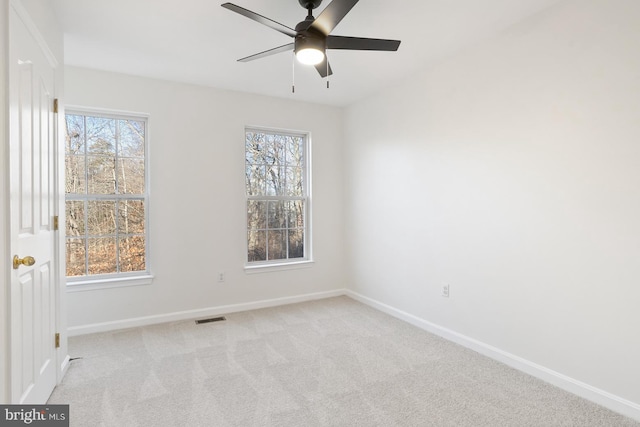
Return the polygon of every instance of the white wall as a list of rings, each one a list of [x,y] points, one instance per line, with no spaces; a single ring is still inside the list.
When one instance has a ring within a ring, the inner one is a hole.
[[[565,2],[518,25],[493,40],[456,55],[381,94],[349,107],[345,116],[346,166],[346,223],[351,289],[366,297],[611,394],[633,404],[640,418],[640,309],[640,2],[633,0],[578,0]],[[450,283],[451,298],[440,297],[441,284]]]
[[[342,242],[342,190],[341,183],[342,111],[338,109],[214,89],[77,68],[66,67],[67,104],[149,113],[151,193],[150,206],[150,260],[154,280],[152,285],[68,293],[68,320],[71,327],[266,300],[336,290],[344,287],[344,270]],[[312,167],[313,249],[315,264],[308,268],[275,272],[248,274],[244,271],[246,228],[244,189],[244,125],[310,131],[312,136]],[[226,282],[217,284],[215,276],[218,271],[226,272]]]

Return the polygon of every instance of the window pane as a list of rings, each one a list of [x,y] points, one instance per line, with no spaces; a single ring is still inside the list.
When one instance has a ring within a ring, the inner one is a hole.
[[[118,226],[118,232],[121,234],[144,234],[145,230],[145,217],[144,202],[137,200],[121,200],[118,204],[119,209]]]
[[[248,231],[248,259],[250,262],[255,261],[262,261],[266,260],[266,231]]]
[[[80,115],[65,115],[66,125],[66,140],[65,155],[84,155],[85,144],[84,135],[84,116]]]
[[[86,165],[84,156],[66,156],[65,161],[65,192],[73,194],[82,194],[86,193],[85,169]]]
[[[82,276],[86,274],[85,261],[85,239],[77,238],[71,238],[66,240],[66,276]]]
[[[273,260],[286,259],[287,251],[286,231],[269,230],[267,237],[268,239],[268,259]]]
[[[266,195],[270,196],[283,195],[285,194],[285,177],[284,168],[279,167],[275,166],[267,166],[266,175]]]
[[[297,201],[291,201],[287,203],[287,228],[304,228],[304,201],[299,200]]]
[[[83,236],[85,233],[85,216],[84,201],[65,201],[66,211],[66,237],[72,237]]]
[[[247,164],[265,164],[264,151],[265,145],[264,138],[264,134],[256,134],[251,132],[247,132],[245,140],[245,155]]]
[[[88,265],[89,274],[102,274],[117,273],[116,239],[113,236],[108,238],[88,238],[88,257],[89,267]]]
[[[265,189],[266,173],[264,165],[254,165],[246,164],[246,187],[247,195],[256,196],[265,194]]]
[[[118,192],[121,194],[144,194],[145,184],[144,159],[124,158],[120,158],[118,164]]]
[[[304,257],[304,234],[303,229],[296,229],[292,230],[289,230],[288,239],[289,237],[288,258],[300,258]]]
[[[110,235],[115,234],[116,226],[116,222],[115,201],[88,201],[88,213],[87,217],[88,225],[88,235],[99,236]]]
[[[119,130],[118,153],[120,157],[131,157],[144,158],[144,134],[145,136],[144,122],[133,120],[119,120],[118,123]]]
[[[297,166],[301,167],[303,164],[303,154],[304,152],[303,147],[304,139],[301,137],[289,137],[287,141],[286,150],[286,161],[287,165],[292,166]]]
[[[88,182],[88,194],[115,194],[115,157],[91,156],[87,156]]]
[[[287,175],[286,178],[287,183],[286,188],[286,195],[291,196],[295,196],[299,197],[303,196],[303,169],[300,167],[287,167],[286,170]]]
[[[266,210],[267,202],[263,201],[253,201],[249,200],[247,206],[247,226],[249,230],[256,229],[266,229]]]
[[[280,166],[284,166],[285,162],[285,137],[281,135],[266,135],[267,142],[264,155],[266,164],[269,165]]]
[[[144,236],[132,236],[121,238],[119,242],[119,254],[120,268],[121,272],[127,272],[144,271],[146,270],[145,259],[145,240]]]
[[[268,229],[281,229],[286,228],[286,215],[287,213],[285,208],[287,202],[283,201],[269,201],[268,204]]]
[[[91,154],[111,157],[115,156],[116,141],[115,140],[115,119],[108,118],[94,117],[86,116],[87,153]]]

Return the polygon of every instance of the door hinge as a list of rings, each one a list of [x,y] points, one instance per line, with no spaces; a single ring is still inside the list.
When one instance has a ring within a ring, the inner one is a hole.
[[[53,218],[53,228],[55,231],[59,230],[59,216],[57,215],[56,214]]]
[[[60,348],[60,333],[56,333],[55,336],[55,348]]]
[[[56,97],[53,101],[53,113],[56,113],[57,115],[59,107],[58,106],[59,102],[57,98]]]

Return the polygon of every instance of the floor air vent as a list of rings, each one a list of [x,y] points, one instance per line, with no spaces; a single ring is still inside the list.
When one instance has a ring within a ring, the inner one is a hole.
[[[219,317],[215,317],[206,319],[196,320],[196,324],[201,324],[215,322],[225,321],[227,319],[223,316]]]

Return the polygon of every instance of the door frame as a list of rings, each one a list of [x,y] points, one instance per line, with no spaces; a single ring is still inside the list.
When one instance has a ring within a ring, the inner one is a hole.
[[[18,403],[12,401],[11,326],[11,283],[13,271],[11,260],[11,200],[9,192],[10,176],[9,151],[10,147],[9,108],[8,90],[11,78],[9,61],[11,45],[10,29],[13,24],[10,17],[13,9],[25,24],[45,54],[54,70],[54,85],[53,94],[59,101],[58,114],[54,114],[54,135],[55,141],[54,164],[54,194],[55,202],[54,215],[58,215],[60,226],[58,232],[54,233],[54,280],[56,291],[56,330],[60,335],[60,346],[55,352],[56,378],[58,385],[69,366],[67,346],[65,291],[66,285],[64,247],[64,226],[65,222],[64,195],[64,111],[62,99],[63,93],[63,60],[55,56],[48,43],[56,43],[56,40],[47,40],[40,31],[37,25],[19,0],[0,0],[0,55],[2,66],[0,66],[0,101],[0,136],[0,211],[0,256],[0,275],[1,279],[0,304],[2,311],[0,318],[0,385],[0,403]],[[62,33],[55,35],[61,44]]]

